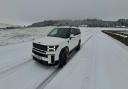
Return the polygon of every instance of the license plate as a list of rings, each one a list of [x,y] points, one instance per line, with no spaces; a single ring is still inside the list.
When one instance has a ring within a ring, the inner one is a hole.
[[[37,59],[42,60],[42,57],[37,55],[34,55]]]
[[[38,56],[36,57],[40,60],[42,60],[42,57]]]

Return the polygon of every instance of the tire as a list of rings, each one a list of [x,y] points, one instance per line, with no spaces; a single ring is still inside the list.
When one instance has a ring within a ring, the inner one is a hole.
[[[80,40],[76,48],[76,51],[79,51],[81,46],[81,42]]]
[[[69,53],[68,49],[64,49],[66,50],[62,50],[60,53],[59,58],[58,68],[63,68],[64,65],[66,65],[68,59]]]

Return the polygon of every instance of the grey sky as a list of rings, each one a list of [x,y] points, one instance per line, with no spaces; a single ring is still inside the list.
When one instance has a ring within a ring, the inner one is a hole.
[[[127,11],[128,5],[128,0],[0,0],[0,22],[14,24],[31,24],[31,23],[49,19],[74,19],[93,18],[97,18],[107,20],[116,20],[120,18],[128,18],[128,9]]]

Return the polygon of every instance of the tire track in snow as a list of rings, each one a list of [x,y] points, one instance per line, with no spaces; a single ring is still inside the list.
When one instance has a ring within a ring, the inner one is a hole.
[[[6,69],[2,71],[0,71],[0,75],[10,71],[11,70],[16,69],[24,65],[29,63],[30,62],[34,60],[30,59],[28,60],[23,62],[15,65]]]
[[[94,34],[92,34],[88,39],[81,44],[81,48],[83,48],[84,45],[92,38]]]
[[[61,69],[57,69],[51,73],[47,78],[38,85],[36,89],[44,89],[47,84],[51,81],[52,81],[53,78],[58,74]]]

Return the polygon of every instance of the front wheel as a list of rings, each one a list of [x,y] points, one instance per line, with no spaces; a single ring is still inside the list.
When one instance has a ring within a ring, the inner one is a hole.
[[[59,59],[59,61],[58,68],[62,68],[67,62],[69,54],[69,52],[66,48],[66,50],[60,52]]]

